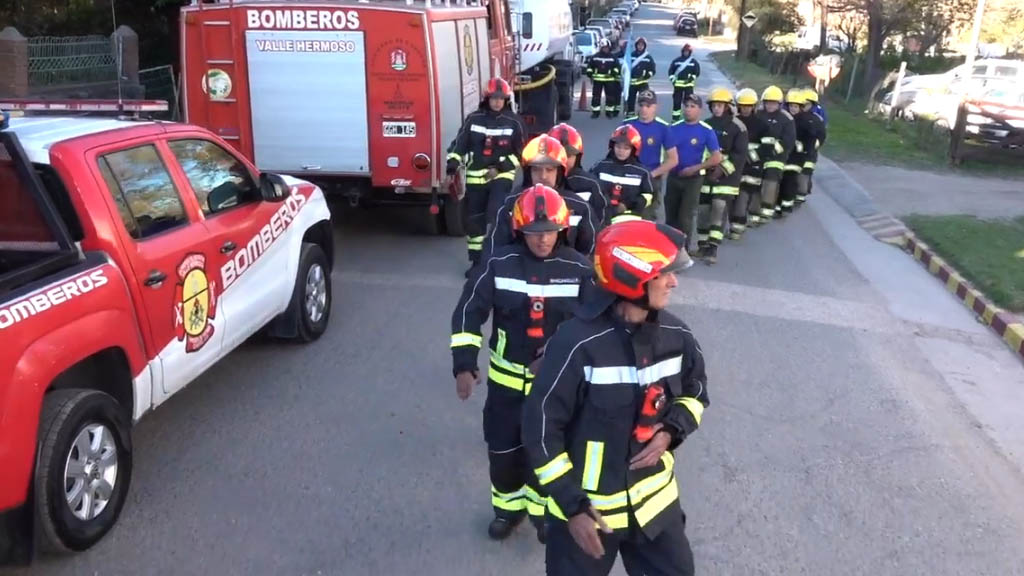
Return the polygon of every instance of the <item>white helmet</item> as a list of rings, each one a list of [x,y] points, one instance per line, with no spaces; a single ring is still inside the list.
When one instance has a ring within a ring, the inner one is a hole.
[[[610,47],[610,43],[608,39],[607,38],[603,38],[599,40],[598,46],[599,48]]]

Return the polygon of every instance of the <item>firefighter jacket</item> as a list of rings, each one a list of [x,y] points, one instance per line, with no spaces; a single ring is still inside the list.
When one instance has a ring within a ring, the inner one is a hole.
[[[800,165],[803,171],[809,173],[815,169],[820,146],[825,142],[827,135],[825,122],[818,114],[812,111],[805,111],[795,117],[797,140],[803,148],[803,157]]]
[[[528,394],[533,375],[527,368],[537,357],[560,323],[569,318],[577,308],[584,282],[591,284],[592,268],[587,258],[568,247],[560,246],[546,259],[537,259],[523,242],[518,242],[498,249],[472,271],[453,314],[451,344],[454,374],[477,370],[477,357],[482,344],[482,326],[493,313],[492,328],[489,342],[490,358],[488,378],[494,383]]]
[[[466,184],[487,184],[487,170],[493,167],[498,171],[498,178],[514,180],[515,172],[520,165],[519,156],[524,146],[525,129],[521,119],[507,107],[500,112],[492,112],[484,101],[479,109],[468,116],[456,137],[449,147],[448,162],[450,167],[455,163],[463,163],[466,167]]]
[[[761,145],[758,152],[762,161],[764,170],[772,169],[783,170],[785,163],[794,147],[796,139],[795,127],[792,116],[786,111],[781,109],[771,113],[761,110],[756,113],[764,125],[764,131],[761,135],[760,141]]]
[[[714,187],[714,193],[734,195],[739,194],[739,186],[748,154],[748,135],[746,125],[730,113],[726,113],[719,117],[713,116],[706,121],[715,132],[723,155],[723,161],[708,173],[705,183]]]
[[[628,530],[631,525],[639,527],[648,538],[655,538],[671,515],[680,514],[672,451],[699,427],[705,407],[709,405],[704,364],[700,347],[686,323],[665,311],[652,312],[644,323],[630,326],[613,312],[614,297],[595,287],[577,316],[565,322],[549,342],[531,394],[524,403],[522,437],[527,456],[542,489],[549,495],[548,510],[556,518],[567,520],[592,505],[614,531]],[[666,402],[658,409],[657,419],[673,439],[657,465],[630,471],[629,462],[644,446],[632,436],[647,392],[653,384],[664,388]]]
[[[648,51],[640,52],[635,50],[631,53],[630,76],[630,85],[641,85],[646,84],[656,75],[656,63]]]
[[[617,82],[621,80],[621,65],[620,60],[615,54],[601,51],[592,56],[588,62],[585,74],[595,82]]]
[[[685,58],[681,56],[672,61],[668,70],[669,77],[674,87],[678,88],[695,87],[696,81],[702,72],[699,63],[694,55]]]
[[[562,184],[557,190],[565,201],[570,213],[570,225],[565,236],[567,245],[587,257],[593,253],[598,224],[589,203]],[[510,195],[499,209],[495,220],[490,227],[489,233],[484,242],[484,258],[501,247],[513,243],[517,240],[512,227],[512,215],[515,204],[521,194],[521,190]],[[531,185],[524,183],[523,190]],[[529,180],[528,175],[524,175],[525,180]]]
[[[752,114],[748,116],[737,116],[747,128],[748,144],[748,155],[742,173],[741,182],[748,185],[760,187],[762,183],[763,163],[760,156],[761,139],[767,129],[762,117],[756,114]]]
[[[576,165],[568,175],[566,181],[566,187],[590,205],[591,215],[597,232],[601,229],[605,220],[608,207],[608,202],[598,180],[594,175]]]
[[[649,172],[633,154],[625,161],[619,161],[610,151],[608,157],[594,165],[590,170],[598,179],[604,195],[608,202],[608,207],[605,213],[605,225],[626,219],[639,219],[642,212],[653,200],[653,183]]]

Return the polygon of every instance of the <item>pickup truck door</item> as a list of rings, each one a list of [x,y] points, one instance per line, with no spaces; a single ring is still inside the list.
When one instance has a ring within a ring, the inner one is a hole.
[[[115,206],[122,225],[115,228],[128,263],[125,270],[135,302],[136,311],[146,338],[146,347],[154,370],[154,384],[162,381],[162,394],[154,389],[154,400],[158,403],[182,388],[207,369],[221,357],[226,321],[219,305],[221,289],[217,272],[217,249],[193,202],[189,201],[180,181],[176,181],[168,167],[174,160],[163,142],[150,140],[99,149],[96,158],[102,182]]]
[[[216,247],[211,255],[222,289],[218,305],[231,320],[226,331],[224,344],[226,352],[239,345],[287,307],[294,289],[298,260],[292,235],[303,233],[289,226],[291,219],[284,217],[287,210],[285,203],[264,201],[261,196],[255,170],[228,148],[198,133],[196,135],[176,134],[167,143],[184,176],[185,184],[199,208]]]

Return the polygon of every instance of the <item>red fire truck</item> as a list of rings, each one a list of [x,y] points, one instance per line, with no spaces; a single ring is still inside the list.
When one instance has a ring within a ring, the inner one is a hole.
[[[570,42],[572,23],[568,2],[545,0],[425,0],[315,0],[284,2],[260,0],[196,0],[181,9],[182,89],[185,121],[203,126],[230,142],[259,168],[315,181],[328,193],[345,194],[354,206],[360,202],[407,202],[430,207],[430,230],[461,236],[463,226],[457,200],[461,192],[444,188],[444,157],[464,118],[479,106],[483,86],[494,74],[510,80],[516,91],[516,106],[531,133],[540,133],[571,116],[574,72]]]

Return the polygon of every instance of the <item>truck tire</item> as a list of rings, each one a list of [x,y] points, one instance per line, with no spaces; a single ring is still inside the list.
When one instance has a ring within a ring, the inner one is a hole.
[[[293,296],[293,305],[297,305],[297,335],[294,340],[303,343],[308,343],[319,339],[327,329],[332,308],[332,289],[330,269],[326,256],[320,246],[312,243],[302,243],[299,266]]]
[[[465,226],[463,204],[462,202],[449,198],[445,199],[442,210],[445,224],[445,231],[448,236],[457,237],[465,236]]]
[[[125,409],[109,395],[100,391],[83,389],[64,389],[51,392],[45,396],[40,419],[39,436],[40,445],[34,480],[36,518],[42,536],[40,543],[42,549],[52,553],[81,552],[96,544],[115,524],[123,507],[130,484],[132,469],[130,421]]]

